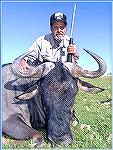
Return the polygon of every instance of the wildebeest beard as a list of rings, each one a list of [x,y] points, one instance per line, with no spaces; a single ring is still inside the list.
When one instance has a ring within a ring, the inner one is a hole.
[[[68,144],[72,143],[72,134],[70,128],[71,119],[72,115],[71,110],[74,104],[75,96],[78,90],[77,85],[76,79],[72,77],[72,76],[63,66],[63,64],[59,63],[55,63],[55,68],[50,71],[42,80],[40,87],[41,94],[42,96],[42,100],[44,108],[46,108],[46,112],[47,128],[47,136],[49,140],[55,143],[59,143]]]

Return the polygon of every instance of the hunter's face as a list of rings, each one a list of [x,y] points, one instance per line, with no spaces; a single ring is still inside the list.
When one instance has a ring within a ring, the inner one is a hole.
[[[63,40],[66,32],[66,25],[62,22],[57,22],[53,23],[53,24],[51,28],[51,30],[55,39],[61,41]]]

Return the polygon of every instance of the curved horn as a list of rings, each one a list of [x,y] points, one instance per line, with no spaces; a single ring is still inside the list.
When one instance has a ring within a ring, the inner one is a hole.
[[[69,71],[73,77],[77,78],[81,77],[90,78],[97,78],[103,75],[106,71],[107,67],[106,63],[101,57],[94,53],[89,51],[90,50],[82,49],[84,50],[89,54],[95,59],[99,66],[99,69],[96,71],[90,71],[82,69],[81,67],[76,64],[74,64],[70,62],[65,62],[64,65],[67,69],[68,68]]]
[[[77,78],[81,77],[90,78],[96,78],[102,76],[106,71],[107,67],[106,63],[101,57],[94,53],[89,51],[90,50],[83,49],[95,59],[99,66],[99,69],[96,71],[90,71],[82,69],[81,67],[76,64],[71,63],[69,62],[65,62],[64,66],[67,68],[68,68],[69,71],[72,75],[73,76]]]
[[[40,63],[36,66],[30,65],[28,65],[28,67],[25,72],[21,72],[19,69],[19,64],[21,63],[22,59],[25,59],[26,55],[27,57],[26,53],[22,55],[15,59],[12,64],[12,70],[14,74],[18,77],[23,77],[27,78],[25,77],[29,78],[30,77],[35,78],[39,78],[39,79],[44,76],[47,75],[50,70],[54,68],[55,64],[54,66],[54,63],[50,62],[43,63],[39,62]]]
[[[81,72],[81,76],[85,77],[86,78],[96,78],[101,76],[106,72],[107,68],[106,62],[99,56],[96,54],[88,50],[84,49],[82,50],[84,50],[89,54],[95,59],[99,66],[99,69],[96,71],[92,71],[82,70]]]

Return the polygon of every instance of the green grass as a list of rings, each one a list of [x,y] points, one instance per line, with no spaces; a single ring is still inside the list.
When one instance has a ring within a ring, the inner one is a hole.
[[[72,127],[73,138],[74,140],[73,144],[68,147],[68,148],[81,149],[111,149],[112,145],[112,141],[111,137],[112,131],[112,110],[111,101],[112,97],[111,92],[111,78],[110,76],[106,76],[96,79],[83,79],[93,84],[93,85],[101,87],[106,89],[102,92],[97,94],[89,94],[82,91],[79,91],[79,92],[76,97],[75,104],[75,111],[77,116],[79,120],[79,123],[74,127]],[[3,144],[3,148],[6,149],[6,148],[10,149],[18,148],[31,148],[31,146],[30,141],[25,141],[21,144]],[[47,149],[51,147],[50,142],[49,144],[46,140],[43,146],[43,148]],[[60,149],[64,147],[62,146],[58,148]]]

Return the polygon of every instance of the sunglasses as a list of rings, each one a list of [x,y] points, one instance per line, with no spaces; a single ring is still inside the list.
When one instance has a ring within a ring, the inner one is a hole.
[[[58,30],[60,28],[61,30],[65,29],[65,26],[58,26],[60,27],[57,26],[52,26],[53,31],[54,30]]]

